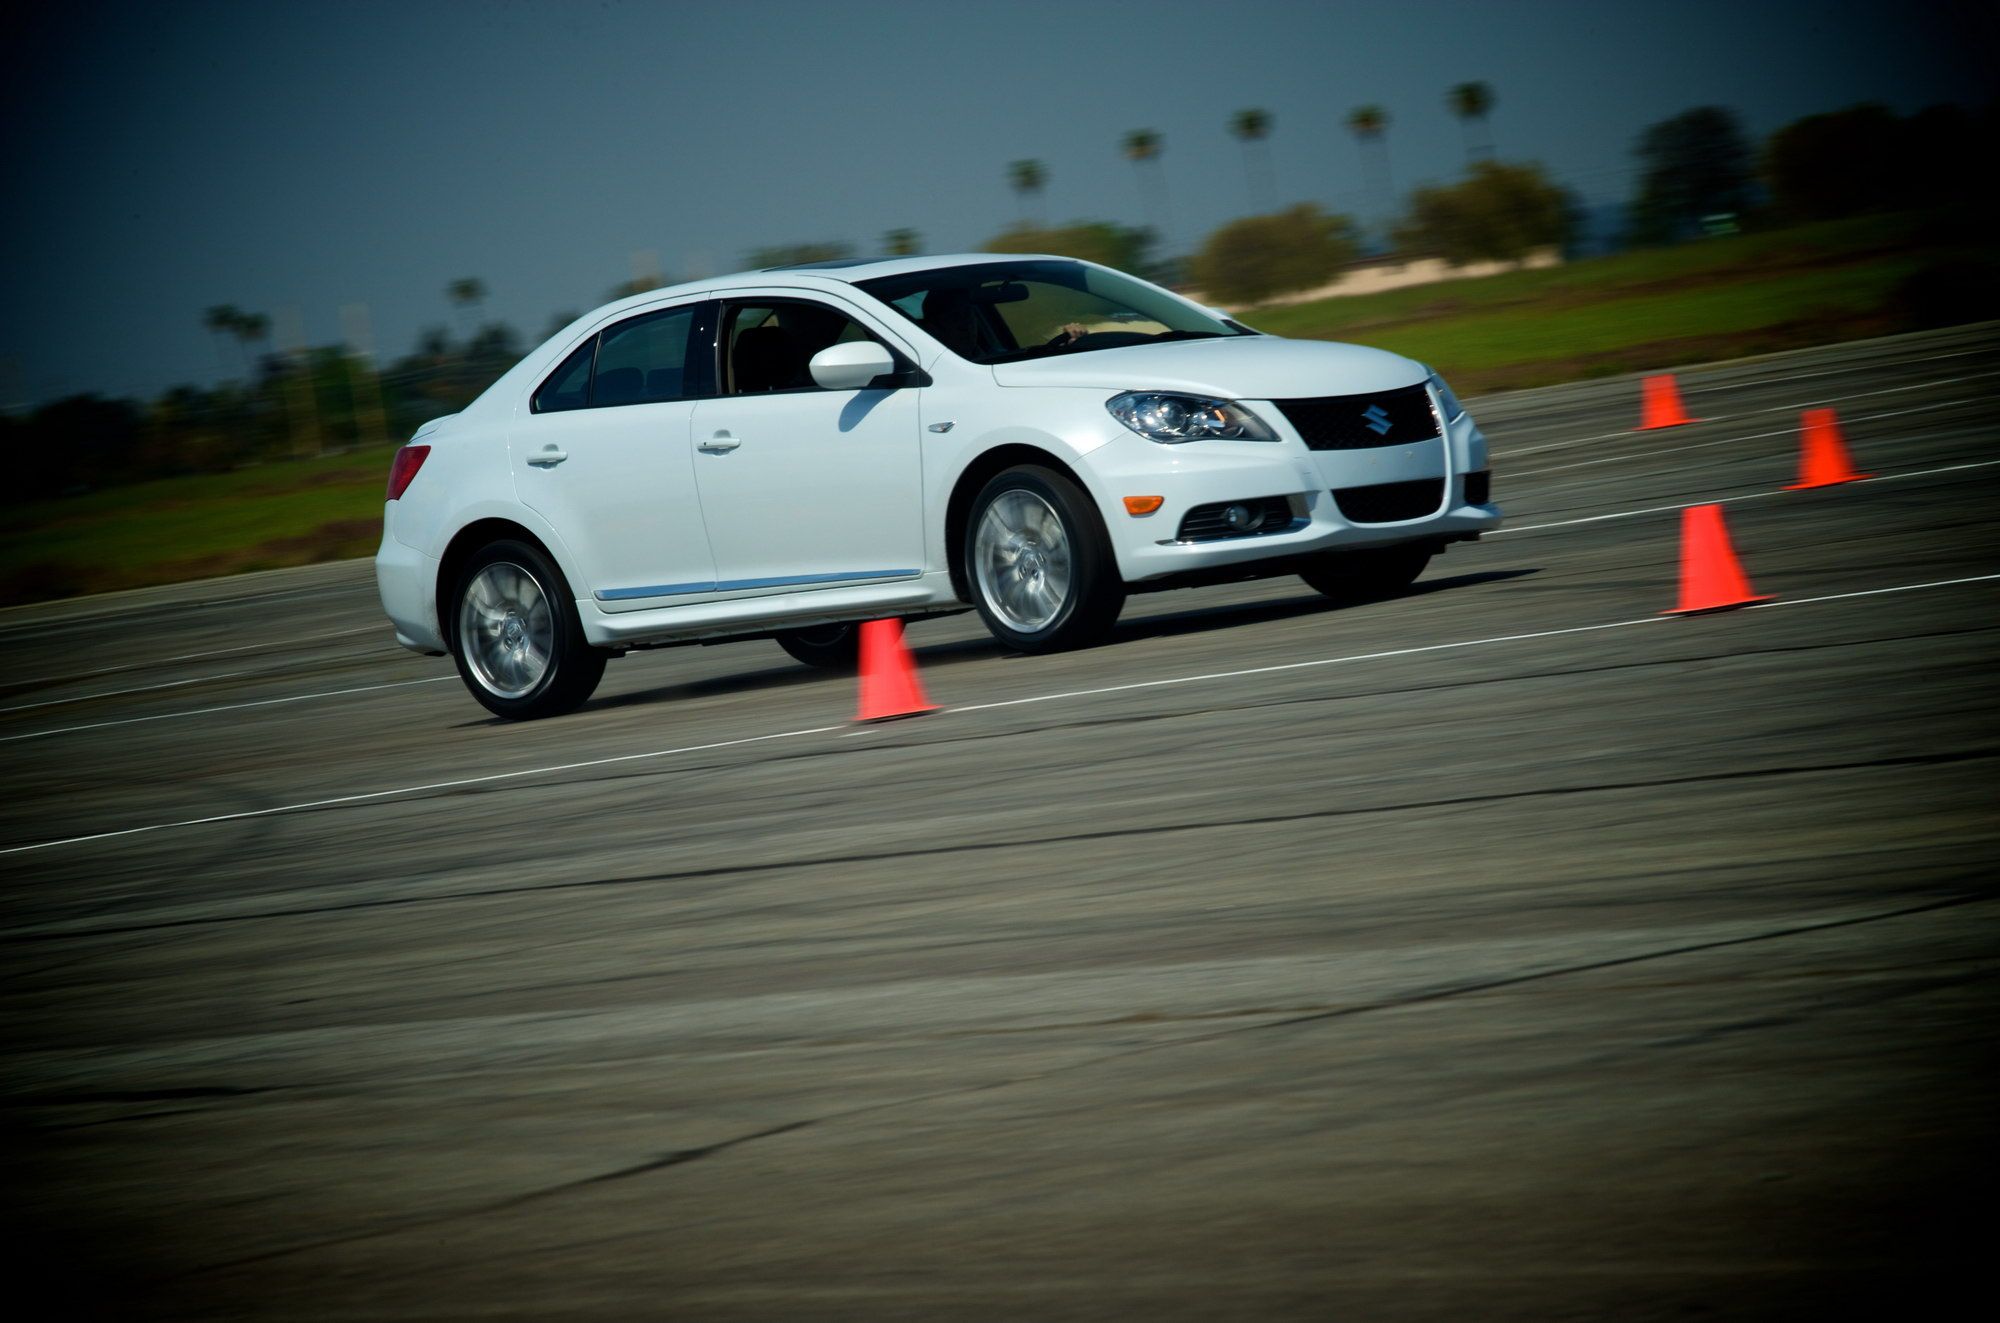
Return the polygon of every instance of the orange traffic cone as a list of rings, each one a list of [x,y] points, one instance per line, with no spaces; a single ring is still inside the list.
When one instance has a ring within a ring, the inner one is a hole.
[[[857,721],[870,722],[917,715],[936,710],[927,701],[917,677],[913,661],[905,644],[900,619],[865,621],[861,627],[860,664],[860,700]]]
[[[1642,384],[1642,419],[1639,430],[1658,429],[1688,424],[1700,421],[1687,414],[1682,404],[1675,379],[1670,373],[1645,377]]]
[[[1676,615],[1717,611],[1770,599],[1769,595],[1754,595],[1732,548],[1719,504],[1686,507],[1683,514],[1679,607],[1661,614]]]
[[[1872,476],[1854,470],[1838,424],[1835,411],[1828,407],[1803,411],[1799,480],[1787,486],[1787,491],[1840,484]]]

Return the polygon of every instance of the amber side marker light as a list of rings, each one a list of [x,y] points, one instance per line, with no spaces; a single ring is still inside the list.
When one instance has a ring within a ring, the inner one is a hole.
[[[390,501],[398,500],[405,492],[423,464],[431,449],[429,445],[406,445],[396,452],[387,484],[386,499]]]
[[[1157,511],[1163,504],[1163,497],[1156,495],[1123,497],[1123,503],[1129,515],[1137,517],[1149,515]]]

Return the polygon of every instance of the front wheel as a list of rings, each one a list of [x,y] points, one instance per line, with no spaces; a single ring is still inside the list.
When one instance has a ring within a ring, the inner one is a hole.
[[[459,674],[474,698],[500,717],[521,720],[558,715],[578,708],[599,684],[608,657],[585,640],[576,609],[559,571],[540,549],[523,541],[503,540],[486,545],[468,561],[459,576],[453,601],[456,605],[452,644]]]
[[[1398,546],[1322,553],[1301,570],[1301,576],[1310,587],[1335,600],[1358,602],[1391,596],[1407,588],[1425,569],[1434,551],[1429,545],[1406,544]]]
[[[963,565],[973,603],[990,631],[1005,645],[1024,652],[1045,652],[1080,646],[1101,639],[1115,622],[1126,596],[1101,520],[1087,495],[1069,477],[1043,466],[1024,465],[1001,472],[988,482],[974,501],[965,534]]]

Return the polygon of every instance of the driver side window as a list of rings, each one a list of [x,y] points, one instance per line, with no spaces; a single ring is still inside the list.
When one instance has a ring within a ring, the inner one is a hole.
[[[834,344],[875,339],[859,322],[830,306],[803,300],[773,300],[766,302],[732,304],[727,311],[723,331],[723,394],[736,395],[819,389],[808,368],[813,355]]]

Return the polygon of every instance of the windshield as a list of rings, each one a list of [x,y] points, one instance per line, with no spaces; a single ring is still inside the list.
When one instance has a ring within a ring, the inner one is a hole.
[[[1135,278],[1071,261],[1049,259],[958,266],[858,281],[857,286],[894,308],[963,358],[986,364],[1172,340],[1229,337],[1248,334]]]

